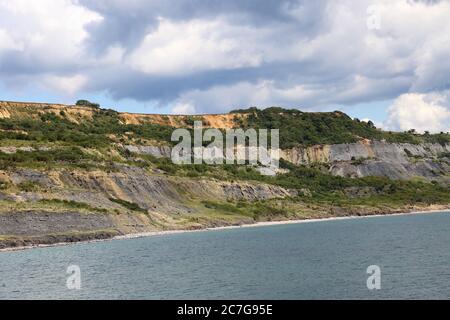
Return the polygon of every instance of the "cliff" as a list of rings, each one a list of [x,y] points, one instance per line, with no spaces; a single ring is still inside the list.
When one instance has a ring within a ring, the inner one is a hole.
[[[335,216],[381,214],[419,210],[447,208],[450,203],[450,136],[446,134],[428,135],[384,132],[339,112],[327,113],[306,113],[278,108],[270,108],[263,111],[253,108],[220,115],[150,115],[121,113],[92,106],[79,106],[10,102],[0,102],[0,248],[27,245],[111,238],[117,235],[161,230],[190,229],[253,223],[260,221],[319,218]],[[282,168],[278,171],[246,165],[175,165],[170,161],[171,147],[170,137],[175,127],[191,128],[194,120],[203,121],[204,127],[225,128],[280,128]],[[272,176],[260,175],[263,170],[270,171]]]
[[[98,110],[97,108],[88,106],[67,105],[59,104],[36,103],[18,102],[0,101],[0,119],[23,118],[27,118],[31,117],[36,119],[43,114],[51,114],[68,120],[75,123],[79,123],[83,121],[91,121]],[[236,117],[240,119],[244,119],[248,116],[245,114],[221,114],[193,116],[189,115],[172,115],[152,114],[118,113],[119,117],[121,123],[126,124],[140,125],[147,124],[155,124],[177,128],[186,126],[188,122],[195,120],[202,121],[204,127],[223,128],[225,129],[234,127],[234,121]]]
[[[365,140],[357,143],[329,145],[320,145],[308,147],[297,147],[290,149],[281,150],[280,157],[285,160],[297,165],[309,166],[319,164],[323,164],[328,166],[330,174],[345,177],[383,176],[392,179],[400,179],[407,180],[417,177],[429,180],[438,180],[450,183],[450,143],[445,145],[428,143],[418,145],[403,143],[398,144],[379,141],[369,141]],[[167,146],[143,146],[125,145],[124,149],[137,154],[145,154],[160,158],[165,157],[169,158],[171,154],[171,148]]]
[[[449,181],[450,165],[450,144],[425,143],[418,145],[403,143],[389,143],[381,141],[369,141],[365,140],[357,143],[315,146],[306,148],[295,148],[283,151],[282,157],[295,164],[310,165],[317,163],[330,164],[330,173],[334,175],[355,177],[378,176],[384,176],[393,179],[410,179],[416,177],[422,177],[430,180],[437,179]]]
[[[271,185],[242,182],[237,183],[203,179],[196,180],[184,178],[175,178],[162,175],[151,175],[142,168],[122,166],[114,172],[67,170],[45,170],[19,169],[8,172],[0,171],[0,180],[12,186],[33,185],[29,190],[10,193],[0,192],[0,247],[83,240],[98,238],[106,238],[123,234],[171,229],[195,229],[206,227],[233,225],[243,223],[250,223],[254,220],[250,216],[225,208],[214,208],[215,202],[240,201],[254,201],[286,198],[297,194],[295,190],[291,190]],[[209,209],[207,201],[211,201]]]

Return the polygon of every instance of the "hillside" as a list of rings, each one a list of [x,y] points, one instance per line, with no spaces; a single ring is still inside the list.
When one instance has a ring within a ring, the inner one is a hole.
[[[384,132],[367,123],[352,119],[342,112],[312,113],[277,108],[236,110],[228,114],[214,115],[149,115],[122,113],[93,106],[76,106],[11,102],[0,102],[0,247],[106,238],[121,234],[172,229],[191,229],[274,220],[303,219],[347,215],[380,214],[449,207],[450,201],[450,135]],[[261,168],[242,165],[175,165],[169,160],[172,144],[169,139],[174,128],[192,128],[194,120],[201,120],[205,127],[224,128],[280,128],[281,170],[268,176],[260,174]]]

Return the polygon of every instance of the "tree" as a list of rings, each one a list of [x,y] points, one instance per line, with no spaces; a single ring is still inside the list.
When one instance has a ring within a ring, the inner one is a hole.
[[[101,106],[97,103],[94,103],[87,100],[78,100],[76,103],[77,106],[86,106],[98,108]]]

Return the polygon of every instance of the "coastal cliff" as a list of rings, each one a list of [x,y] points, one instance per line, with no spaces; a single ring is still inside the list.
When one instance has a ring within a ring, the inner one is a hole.
[[[384,132],[339,112],[325,113],[310,113],[274,108],[262,111],[254,108],[218,115],[147,115],[123,113],[97,107],[11,102],[0,102],[0,248],[111,238],[119,235],[166,230],[188,230],[212,227],[251,224],[256,222],[335,217],[340,216],[382,214],[449,208],[450,200],[450,136],[445,133],[430,135]],[[202,121],[205,128],[280,128],[281,168],[268,175],[261,175],[261,168],[248,165],[175,165],[170,160],[172,148],[170,137],[175,128],[192,128],[193,121]]]
[[[18,102],[0,101],[0,119],[21,118],[32,117],[36,119],[43,114],[52,114],[58,117],[65,118],[72,122],[79,123],[82,121],[91,121],[95,115],[97,111],[95,107],[88,106],[70,105],[43,103],[36,103]],[[177,128],[186,126],[188,122],[195,118],[195,120],[201,121],[205,127],[220,128],[226,129],[234,127],[235,123],[235,118],[244,119],[248,116],[245,114],[221,114],[190,116],[192,115],[173,115],[151,114],[139,114],[122,112],[118,114],[120,122],[126,125],[130,124],[134,125],[155,124],[168,126]]]
[[[357,143],[329,145],[320,145],[308,147],[297,147],[280,151],[280,157],[285,160],[297,165],[304,165],[309,166],[317,164],[329,165],[329,173],[336,176],[351,177],[384,176],[393,179],[411,179],[415,177],[420,177],[431,181],[435,179],[450,182],[450,144],[433,144],[429,143],[418,145],[404,143],[398,144],[379,141],[363,141]],[[163,157],[169,158],[171,154],[171,148],[167,146],[141,146],[125,145],[125,149],[133,153],[150,155],[158,158]]]
[[[295,164],[310,165],[317,163],[326,164],[330,164],[330,173],[334,175],[355,177],[378,176],[384,176],[393,179],[410,179],[416,177],[422,177],[429,180],[438,179],[449,181],[450,164],[450,144],[426,143],[417,145],[406,143],[389,143],[382,141],[370,141],[366,140],[357,143],[315,146],[304,148],[295,148],[283,151],[282,157]]]

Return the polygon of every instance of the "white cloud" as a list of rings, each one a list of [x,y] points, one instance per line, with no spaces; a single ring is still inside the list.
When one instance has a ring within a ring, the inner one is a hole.
[[[62,0],[0,0],[0,69],[0,84],[13,83],[24,88],[43,82],[46,88],[67,94],[82,89],[109,93],[114,98],[154,102],[158,105],[173,105],[174,111],[223,112],[235,107],[276,105],[314,109],[325,109],[331,106],[392,99],[410,91],[419,94],[450,89],[450,59],[450,1],[439,2],[395,0],[366,0],[300,1],[297,6],[290,1],[267,1],[265,6],[234,0],[224,2],[216,1],[200,4],[192,0],[183,0],[178,7],[163,1],[128,1],[116,0],[106,4],[102,1]],[[380,17],[380,29],[374,30],[367,29],[367,8],[375,3]],[[393,111],[392,126],[400,127],[400,115]],[[435,110],[440,104],[427,104]]]
[[[9,34],[6,30],[0,28],[0,54],[2,51],[15,50],[19,50],[19,51],[23,49],[23,45],[19,43],[16,42]]]
[[[218,113],[223,112],[225,106],[232,108],[244,107],[252,105],[266,105],[271,101],[273,101],[274,92],[273,83],[266,81],[262,81],[255,84],[247,82],[241,82],[227,86],[225,85],[215,86],[206,90],[191,90],[181,95],[178,101],[181,105],[187,104],[195,106],[196,110],[201,113]]]
[[[289,25],[271,25],[272,32],[258,26],[247,26],[244,31],[233,26],[223,19],[212,21],[195,21],[175,23],[163,20],[159,30],[147,36],[143,43],[133,55],[133,67],[154,74],[188,74],[203,71],[219,69],[223,70],[251,66],[263,67],[268,63],[300,63],[306,66],[299,69],[286,70],[285,74],[263,74],[257,81],[241,80],[225,84],[213,84],[207,89],[192,88],[179,94],[178,99],[189,101],[202,111],[212,108],[219,112],[236,106],[269,105],[298,106],[316,108],[339,104],[348,104],[393,98],[413,87],[427,91],[446,86],[450,65],[444,57],[450,55],[449,27],[450,2],[441,2],[431,6],[421,3],[409,3],[405,1],[379,1],[377,6],[381,22],[379,30],[368,30],[366,8],[372,3],[368,1],[355,2],[343,0],[328,3],[320,32],[313,36],[305,34]],[[221,40],[225,43],[240,43],[222,51]],[[207,42],[203,38],[206,34],[210,35]],[[251,60],[247,57],[257,57]]]
[[[25,87],[38,79],[36,71],[42,72],[44,77],[46,73],[63,74],[70,68],[77,68],[83,64],[85,55],[83,43],[89,35],[85,28],[89,24],[101,20],[100,16],[96,13],[78,5],[76,1],[64,0],[41,0],[37,1],[19,0],[0,0],[0,47],[5,47],[5,35],[8,50],[17,50],[6,58],[5,51],[2,58],[7,60],[6,65],[8,72],[8,76],[0,78],[0,80],[8,83],[9,80],[14,81],[16,76],[21,78]],[[28,77],[20,77],[27,74],[31,75]]]
[[[61,93],[71,96],[80,90],[87,83],[87,79],[84,75],[78,74],[79,75],[67,76],[59,76],[51,75],[44,77],[43,82],[46,87]]]
[[[413,129],[419,132],[427,131],[432,132],[450,131],[450,92],[445,93],[435,93],[425,94],[411,93],[400,95],[388,109],[388,118],[383,126],[387,129],[403,131]]]
[[[275,81],[271,80],[260,80],[254,83],[244,81],[227,85],[217,85],[204,90],[195,89],[187,91],[181,94],[178,101],[186,102],[187,101],[195,106],[198,112],[222,112],[231,108],[255,106],[263,107],[272,106],[297,107],[304,110],[314,110],[319,106],[332,105],[337,96],[340,101],[349,101],[366,89],[368,93],[378,93],[387,87],[392,87],[398,84],[393,80],[390,84],[383,80],[371,80],[360,77],[356,77],[353,79],[348,79],[349,83],[343,84],[310,85],[292,84],[281,85]]]
[[[172,111],[172,114],[187,115],[191,115],[196,113],[195,106],[192,105],[192,104],[184,102],[179,102],[175,104],[171,111]]]
[[[256,66],[260,63],[261,59],[255,49],[245,44],[242,40],[245,33],[245,29],[238,30],[238,28],[231,26],[220,20],[213,21],[195,20],[184,22],[174,22],[160,18],[158,30],[146,35],[141,44],[129,57],[129,63],[134,69],[148,73],[159,75],[185,73],[190,73],[207,70],[222,69],[233,69],[251,66]],[[247,34],[249,39],[251,34]]]

